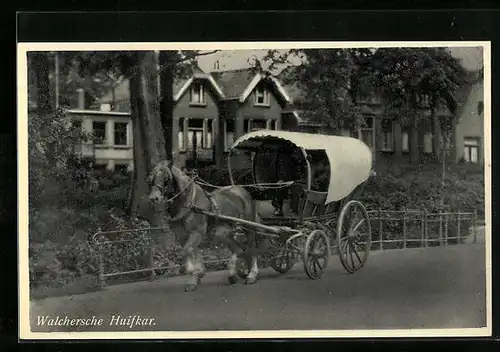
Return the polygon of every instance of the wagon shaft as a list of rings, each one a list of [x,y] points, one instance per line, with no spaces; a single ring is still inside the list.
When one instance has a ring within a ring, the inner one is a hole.
[[[223,220],[233,224],[239,225],[253,229],[268,232],[277,235],[281,235],[288,234],[292,235],[300,231],[287,227],[278,227],[270,226],[259,223],[254,222],[243,219],[215,213],[207,211],[201,208],[193,207],[193,210],[204,215],[215,218],[219,220]]]

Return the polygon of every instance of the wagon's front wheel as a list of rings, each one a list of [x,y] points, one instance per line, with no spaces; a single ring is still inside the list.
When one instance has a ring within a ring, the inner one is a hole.
[[[305,273],[312,279],[317,279],[321,278],[327,266],[330,250],[328,237],[323,230],[314,230],[308,235],[304,249],[304,258],[303,258]]]
[[[337,250],[341,262],[343,266],[349,273],[353,273],[362,268],[366,262],[371,248],[371,226],[368,214],[363,204],[355,200],[351,200],[342,208],[337,225]]]

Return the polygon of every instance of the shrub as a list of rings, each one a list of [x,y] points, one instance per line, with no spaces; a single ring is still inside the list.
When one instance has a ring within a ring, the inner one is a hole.
[[[90,276],[96,276],[98,271],[98,259],[95,252],[95,249],[84,241],[78,241],[74,243],[64,245],[47,240],[41,243],[31,243],[29,249],[29,261],[30,279],[31,287],[35,288],[39,286],[49,285],[53,287],[60,287],[79,278]]]
[[[455,211],[472,212],[477,209],[479,216],[484,216],[484,180],[482,172],[476,169],[466,169],[455,165],[446,173],[444,189],[441,185],[441,180],[433,169],[405,169],[385,170],[370,178],[360,197],[367,207],[371,209],[396,210],[425,210],[432,213],[442,211],[441,196],[446,210]]]

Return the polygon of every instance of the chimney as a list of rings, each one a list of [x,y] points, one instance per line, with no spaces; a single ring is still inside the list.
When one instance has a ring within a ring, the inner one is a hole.
[[[214,65],[213,69],[215,70],[219,70],[220,69],[220,65],[219,60],[216,60],[214,63]]]
[[[77,91],[78,104],[77,108],[82,110],[85,109],[85,93],[84,89],[80,88],[78,88]]]

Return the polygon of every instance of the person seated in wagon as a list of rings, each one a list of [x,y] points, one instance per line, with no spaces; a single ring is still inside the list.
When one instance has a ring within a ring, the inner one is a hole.
[[[296,182],[306,182],[307,176],[305,161],[301,150],[295,147],[289,149],[285,149],[277,155],[276,164],[276,176],[278,180],[277,183]],[[289,187],[284,187],[277,190],[275,196],[272,200],[272,205],[276,210],[274,216],[280,216],[286,215],[284,209],[285,200],[288,200],[291,196]]]

